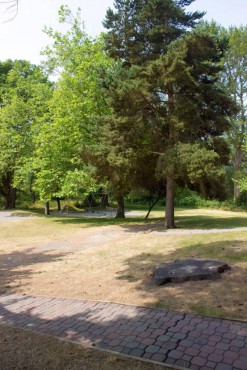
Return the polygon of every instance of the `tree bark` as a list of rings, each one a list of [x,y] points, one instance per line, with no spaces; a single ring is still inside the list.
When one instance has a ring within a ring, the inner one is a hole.
[[[124,200],[123,196],[119,196],[117,199],[117,209],[116,218],[125,218],[125,213]]]
[[[244,153],[242,149],[243,148],[237,148],[236,153],[234,160],[234,180],[240,179],[239,178],[240,176],[240,173],[243,161],[244,161]],[[240,195],[240,190],[237,182],[235,180],[234,182],[234,200],[236,200]]]
[[[61,205],[60,198],[57,197],[56,199],[57,203],[57,211],[61,211]]]
[[[16,189],[11,186],[10,185],[8,193],[5,197],[6,202],[5,209],[14,209],[16,206]]]
[[[165,222],[165,226],[168,230],[169,229],[175,228],[174,217],[174,190],[175,186],[174,175],[173,173],[169,173],[167,176],[166,181],[167,179],[166,196],[166,203]]]
[[[153,208],[158,202],[161,198],[161,192],[159,192],[155,200],[150,199],[149,205],[149,209],[145,217],[145,219],[148,219],[149,215]],[[150,197],[151,199],[151,194]]]
[[[204,182],[203,183],[203,179],[200,179],[199,182],[200,195],[206,200],[207,199],[207,195]]]
[[[45,205],[45,215],[50,215],[50,211],[49,202],[46,202]]]

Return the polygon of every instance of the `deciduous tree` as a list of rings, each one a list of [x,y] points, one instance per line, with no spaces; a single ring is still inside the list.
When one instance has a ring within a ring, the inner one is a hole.
[[[34,138],[39,128],[40,120],[47,108],[46,102],[50,98],[52,88],[41,68],[31,64],[29,62],[20,60],[21,61],[7,61],[0,64],[0,81],[1,96],[0,103],[1,107],[0,112],[0,192],[6,201],[5,208],[14,208],[16,199],[16,189],[25,190],[25,184],[31,185],[28,168],[33,156],[34,148]]]

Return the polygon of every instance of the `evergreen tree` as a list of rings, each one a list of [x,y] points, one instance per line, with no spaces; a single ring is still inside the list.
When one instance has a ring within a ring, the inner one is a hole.
[[[184,8],[190,4],[195,0],[183,0],[179,1],[169,0],[115,0],[114,5],[116,10],[115,12],[111,9],[108,10],[103,24],[108,31],[106,35],[106,48],[109,52],[110,56],[116,59],[120,59],[126,63],[141,65],[143,63],[148,61],[157,59],[160,55],[164,55],[169,44],[183,34],[190,28],[195,26],[198,20],[202,18],[205,13],[199,12],[187,13]]]
[[[124,13],[117,13],[122,21],[118,24],[115,13],[115,23],[110,24],[112,28],[107,37],[107,47],[113,57],[120,58],[124,61],[123,66],[124,72],[120,72],[116,82],[112,83],[108,89],[108,93],[111,97],[111,105],[113,109],[112,120],[115,126],[115,131],[119,131],[127,147],[131,147],[132,134],[137,132],[142,139],[139,146],[134,146],[137,152],[145,150],[157,155],[157,176],[162,176],[166,178],[166,210],[165,227],[174,228],[174,191],[175,181],[182,169],[194,168],[193,177],[198,179],[205,174],[203,169],[220,174],[218,155],[214,149],[215,138],[221,135],[228,126],[227,116],[231,115],[235,108],[231,101],[217,83],[222,66],[220,62],[225,46],[199,30],[186,35],[186,30],[194,26],[197,20],[201,18],[201,13],[186,13],[184,7],[192,1],[167,1],[151,0],[140,2],[132,2],[138,5],[132,16],[136,15],[135,32],[145,39],[139,48],[141,59],[137,59],[137,51],[126,44],[126,54],[122,54],[125,44],[119,50],[116,42],[123,23]],[[129,1],[116,1],[114,5],[130,5]],[[125,17],[127,36],[132,26]],[[192,156],[188,152],[200,153],[198,162],[196,155]],[[187,152],[186,158],[181,163],[181,157]],[[147,33],[142,32],[147,26]],[[199,165],[200,170],[194,173]],[[108,12],[108,20],[112,14]],[[108,43],[111,36],[112,44]],[[181,150],[186,147],[189,151]]]

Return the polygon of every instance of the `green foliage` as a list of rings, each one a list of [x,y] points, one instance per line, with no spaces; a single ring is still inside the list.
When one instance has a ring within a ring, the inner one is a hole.
[[[238,112],[230,118],[231,127],[227,135],[228,140],[231,150],[231,163],[233,167],[234,191],[234,198],[238,197],[240,190],[238,183],[238,180],[245,176],[244,171],[246,168],[246,153],[247,113],[246,115],[247,109],[246,101],[247,95],[247,27],[242,26],[240,27],[230,27],[228,31],[222,29],[221,33],[226,33],[229,39],[229,48],[228,48],[224,58],[225,69],[222,75],[222,82],[226,87],[229,94],[239,107]]]
[[[109,100],[113,112],[107,123],[112,145],[111,153],[118,148],[115,152],[123,158],[128,151],[134,153],[123,171],[125,179],[133,173],[139,156],[145,160],[145,155],[152,153],[156,159],[155,172],[158,179],[167,178],[166,227],[173,227],[174,209],[173,199],[174,180],[185,173],[190,182],[200,181],[206,175],[211,178],[222,175],[220,155],[223,151],[217,149],[215,138],[220,137],[229,126],[227,117],[236,112],[236,107],[219,82],[219,77],[222,70],[221,60],[227,43],[221,38],[213,37],[201,27],[189,33],[184,32],[194,27],[203,14],[196,12],[187,14],[185,8],[191,1],[181,2],[157,0],[142,1],[118,0],[115,4],[116,12],[109,10],[104,24],[108,31],[106,38],[106,47],[111,57],[121,62],[117,72],[117,80],[107,84]],[[126,144],[126,149],[119,141]]]
[[[236,198],[235,203],[236,205],[241,207],[241,206],[245,208],[247,208],[247,190],[243,190],[245,191],[242,191],[238,197]]]
[[[53,45],[46,48],[44,53],[48,58],[47,67],[49,71],[60,70],[60,76],[56,84],[55,90],[49,106],[49,114],[45,119],[37,139],[37,160],[35,164],[37,172],[36,188],[39,192],[42,199],[48,201],[54,196],[72,196],[89,191],[93,187],[93,182],[88,171],[87,162],[83,163],[81,159],[81,153],[87,149],[91,151],[93,146],[98,140],[96,133],[98,126],[98,116],[104,116],[108,109],[101,91],[100,81],[100,75],[111,63],[102,50],[103,43],[101,39],[93,40],[86,34],[83,23],[80,18],[80,10],[75,17],[66,6],[62,6],[59,12],[61,23],[67,23],[70,27],[68,32],[64,34],[49,29],[45,31],[53,40]]]
[[[161,55],[165,54],[167,45],[185,33],[186,30],[195,26],[198,21],[205,14],[202,12],[187,13],[184,8],[191,4],[194,0],[179,1],[167,0],[150,0],[146,1],[138,0],[118,0],[114,2],[115,11],[111,9],[108,10],[103,24],[108,31],[105,37],[106,47],[110,56],[118,60],[122,60],[131,64],[140,65],[148,61],[157,59]]]
[[[8,204],[8,198],[13,194],[13,188],[16,187],[24,191],[29,191],[32,186],[33,176],[32,169],[30,165],[34,151],[35,144],[34,139],[40,127],[41,118],[48,108],[47,103],[51,96],[52,92],[52,84],[48,82],[47,77],[40,68],[25,61],[7,61],[5,66],[3,62],[0,69],[2,73],[1,78],[2,83],[0,87],[1,92],[0,129],[0,191],[6,199]],[[14,205],[15,199],[9,200]]]

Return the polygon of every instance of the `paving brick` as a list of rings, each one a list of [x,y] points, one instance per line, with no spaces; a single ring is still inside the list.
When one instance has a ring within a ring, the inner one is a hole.
[[[136,348],[132,350],[128,353],[133,356],[142,357],[144,354],[145,353],[144,350],[138,349]]]
[[[207,363],[207,359],[206,359],[202,357],[196,356],[197,357],[193,357],[191,361],[192,364],[194,365],[203,366]]]
[[[146,354],[147,353],[153,353],[153,354],[158,352],[160,349],[160,347],[159,346],[151,345],[149,346],[145,349]]]
[[[246,370],[247,368],[247,363],[246,361],[236,360],[233,362],[233,367],[239,370]]]
[[[189,368],[191,364],[190,363],[189,361],[185,361],[185,360],[180,359],[178,360],[174,363],[177,367],[178,366],[185,368]]]
[[[185,354],[192,356],[197,356],[198,355],[200,351],[198,349],[192,348],[188,348],[185,352]]]
[[[186,334],[181,333],[179,332],[180,333],[176,333],[172,336],[175,338],[181,340],[186,338]]]
[[[146,338],[144,339],[140,339],[141,344],[150,345],[154,344],[155,343],[155,339],[150,338]]]
[[[173,350],[169,352],[169,357],[176,359],[181,359],[183,356],[183,352],[177,350]]]
[[[131,349],[129,348],[123,347],[123,350],[120,352],[124,354],[129,354],[131,351]]]
[[[233,369],[231,365],[228,365],[224,363],[220,363],[216,365],[215,370],[231,370]]]
[[[172,350],[176,348],[177,347],[177,343],[169,341],[168,341],[164,343],[162,347],[167,349]]]
[[[244,347],[245,343],[244,341],[238,340],[232,340],[231,342],[231,346],[237,347],[241,348]]]
[[[146,359],[150,359],[151,358],[153,354],[151,353],[144,353],[144,355],[142,357]]]
[[[209,354],[214,352],[215,348],[207,345],[203,345],[205,346],[202,346],[200,350],[203,352],[205,352]]]
[[[247,356],[247,347],[243,348],[242,347],[239,351],[240,356],[241,355],[243,355]]]
[[[235,346],[231,346],[229,350],[233,352],[239,353],[240,349],[240,348]]]
[[[215,369],[215,368],[217,364],[218,363],[216,363],[212,361],[208,361],[206,364],[206,367],[213,369]]]
[[[132,342],[128,342],[126,345],[126,347],[132,349],[136,348],[141,344],[139,342],[135,341],[130,341]]]
[[[159,354],[166,355],[168,354],[170,350],[165,348],[160,348],[158,352]]]
[[[208,357],[208,360],[211,361],[218,363],[219,363],[223,360],[223,356],[218,354],[212,353],[214,354],[210,354]]]
[[[165,361],[165,364],[173,364],[177,361],[175,359],[168,357],[167,358]]]
[[[166,358],[166,355],[164,354],[158,353],[154,353],[156,354],[153,354],[151,358],[153,361],[164,362]]]
[[[3,307],[0,311],[0,322],[18,326],[64,338],[68,338],[83,345],[95,343],[96,347],[151,360],[196,370],[247,370],[247,324],[243,323],[200,316],[192,314],[183,315],[179,313],[160,309],[149,309],[115,304],[56,298],[24,297],[17,295],[0,296],[0,301]],[[7,315],[3,305],[9,307]]]

